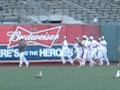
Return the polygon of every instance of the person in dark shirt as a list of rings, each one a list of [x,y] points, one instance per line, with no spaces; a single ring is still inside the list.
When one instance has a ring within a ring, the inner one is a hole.
[[[21,67],[23,63],[23,61],[26,65],[27,68],[29,65],[29,63],[26,58],[24,54],[25,50],[27,46],[26,41],[24,39],[20,39],[19,44],[19,48],[20,58],[19,67]]]

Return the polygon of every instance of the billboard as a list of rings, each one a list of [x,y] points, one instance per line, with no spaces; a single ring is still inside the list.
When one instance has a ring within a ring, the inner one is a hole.
[[[27,42],[27,47],[25,53],[26,57],[28,60],[37,61],[57,61],[61,60],[61,56],[60,58],[61,53],[62,43],[64,35],[67,37],[68,44],[71,51],[71,55],[74,60],[76,55],[72,52],[73,50],[73,46],[75,41],[75,37],[80,37],[82,40],[82,37],[85,33],[88,37],[92,35],[96,38],[97,38],[100,36],[100,32],[99,27],[98,25],[1,25],[0,28],[0,61],[14,61],[19,59],[18,44],[18,42],[20,38],[24,38]]]

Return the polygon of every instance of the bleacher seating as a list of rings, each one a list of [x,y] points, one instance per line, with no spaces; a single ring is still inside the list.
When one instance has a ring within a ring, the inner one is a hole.
[[[47,17],[49,17],[49,15],[57,14],[58,15],[65,15],[71,17],[76,20],[81,21],[85,23],[90,24],[94,23],[94,17],[97,17],[98,21],[97,23],[112,23],[110,22],[119,23],[120,21],[120,0],[1,0],[0,3],[0,21],[1,23],[6,22],[13,22],[22,23],[26,23],[28,24],[32,20],[28,20],[27,16],[32,15],[32,16],[34,15],[39,17],[40,15],[44,15]]]
[[[120,16],[119,18],[120,14],[119,10],[120,8],[120,4],[117,3],[120,2],[120,0],[119,1],[113,0],[77,0],[75,1],[77,2],[73,2],[76,0],[70,0],[72,3],[75,3],[79,5],[79,6],[83,6],[83,7],[88,9],[92,11],[94,11],[99,14],[98,18],[101,24],[103,22],[108,22],[106,23],[111,22],[116,22],[116,23],[120,22],[119,19],[120,21]]]

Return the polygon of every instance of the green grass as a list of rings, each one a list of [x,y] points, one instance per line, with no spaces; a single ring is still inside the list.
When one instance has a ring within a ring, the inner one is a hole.
[[[13,67],[9,67],[3,66],[5,67],[0,67],[0,90],[120,90],[120,78],[113,78],[113,77],[116,73],[118,68],[120,67],[116,66],[112,66],[106,67],[107,66],[100,67],[96,66],[91,68],[92,67],[85,66],[87,67],[82,67],[80,68],[76,66],[73,67],[69,66],[32,66],[28,68],[22,67],[23,68]],[[35,78],[35,76],[40,70],[44,73],[43,74],[42,78]]]

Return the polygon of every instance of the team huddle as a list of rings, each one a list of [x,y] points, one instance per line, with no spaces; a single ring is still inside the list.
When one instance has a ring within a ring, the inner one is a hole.
[[[108,67],[110,64],[110,63],[107,56],[107,43],[104,37],[104,36],[99,37],[98,40],[95,40],[93,36],[87,37],[87,35],[83,35],[82,39],[81,41],[79,37],[77,37],[75,38],[75,42],[73,52],[76,53],[76,59],[77,59],[79,63],[79,67],[87,65],[86,64],[86,62],[89,62],[89,66],[91,66],[91,67],[97,64],[101,66],[104,64],[104,61]],[[71,52],[68,46],[68,44],[66,36],[64,36],[64,39],[62,45],[62,51],[61,55],[62,63],[65,64],[66,62],[65,57],[68,57],[68,59],[72,65],[74,64],[74,60],[72,60],[70,53]]]

